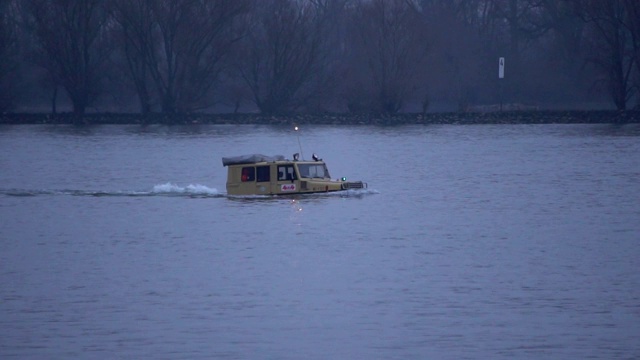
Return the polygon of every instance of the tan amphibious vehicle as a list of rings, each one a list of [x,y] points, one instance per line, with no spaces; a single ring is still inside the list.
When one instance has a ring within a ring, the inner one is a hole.
[[[348,181],[344,178],[337,180],[332,180],[330,176],[325,162],[314,154],[313,161],[299,160],[299,155],[294,153],[293,160],[286,159],[281,155],[269,156],[258,154],[246,155],[222,158],[223,166],[228,167],[228,173],[226,187],[228,195],[280,195],[310,193],[329,192],[353,189],[361,189],[366,188],[367,184],[360,181]]]

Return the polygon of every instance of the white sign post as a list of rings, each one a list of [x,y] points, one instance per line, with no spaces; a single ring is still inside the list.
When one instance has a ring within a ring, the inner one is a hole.
[[[502,97],[502,83],[501,79],[504,79],[504,72],[505,58],[503,57],[499,57],[499,69],[498,73],[499,81],[498,87],[499,86],[500,109],[501,112],[502,110],[502,102],[503,104]]]

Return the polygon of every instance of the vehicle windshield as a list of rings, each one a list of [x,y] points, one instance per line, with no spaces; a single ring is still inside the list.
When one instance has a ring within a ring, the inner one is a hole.
[[[300,178],[331,178],[325,164],[323,163],[321,164],[298,164],[298,168],[300,173]]]

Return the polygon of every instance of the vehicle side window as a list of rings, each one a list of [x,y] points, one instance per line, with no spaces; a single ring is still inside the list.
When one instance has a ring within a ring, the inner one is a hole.
[[[297,179],[293,165],[282,165],[278,166],[278,180],[281,181],[291,180],[295,180]]]
[[[241,177],[241,181],[244,182],[254,181],[255,179],[255,167],[244,167],[242,168]]]
[[[270,166],[258,166],[257,169],[257,182],[269,182],[270,180]]]

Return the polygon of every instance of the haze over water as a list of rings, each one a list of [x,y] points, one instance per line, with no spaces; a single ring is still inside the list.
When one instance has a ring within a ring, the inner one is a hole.
[[[37,359],[152,358],[161,359],[354,359],[639,358],[640,348],[640,125],[519,125],[360,127],[307,126],[300,131],[300,144],[290,128],[266,126],[96,126],[0,126],[0,359]],[[327,162],[332,177],[367,181],[369,190],[299,197],[233,198],[225,195],[226,172],[220,157],[252,153],[289,156],[301,150],[307,160],[314,151]]]

